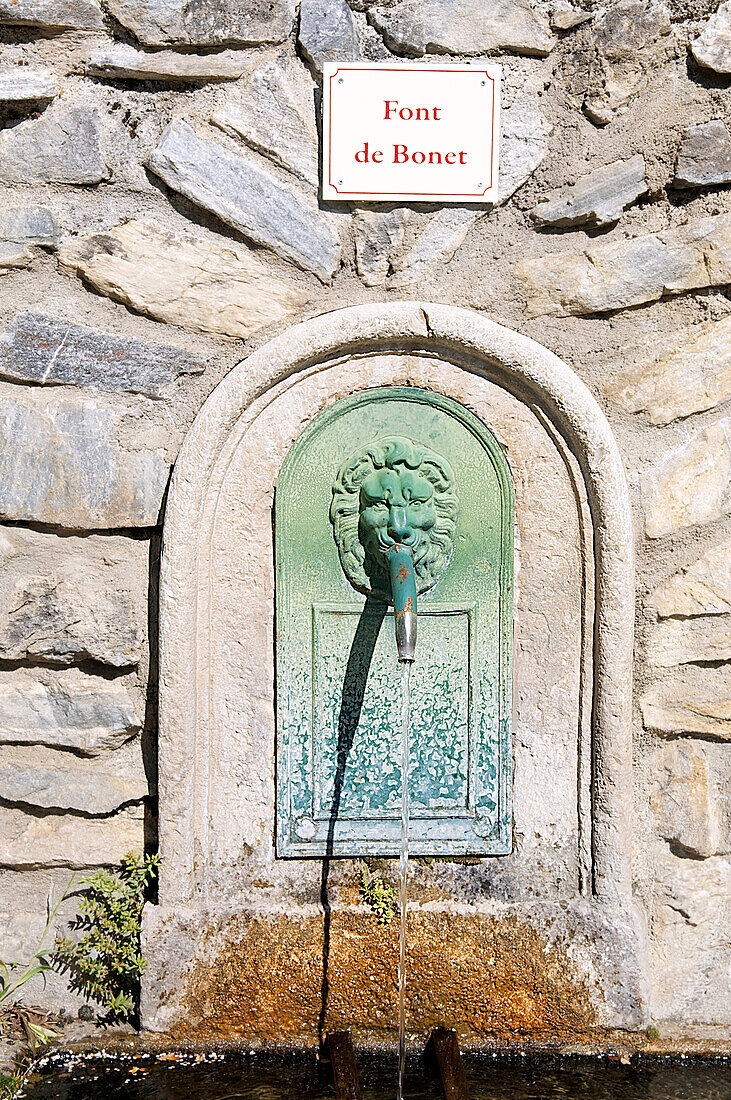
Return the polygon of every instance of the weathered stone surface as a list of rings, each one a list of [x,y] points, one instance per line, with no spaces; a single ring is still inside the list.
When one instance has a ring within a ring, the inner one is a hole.
[[[161,448],[145,444],[143,428],[151,427],[145,417],[99,397],[63,396],[27,392],[7,383],[0,393],[0,519],[37,521],[73,529],[113,528],[157,525],[170,464]]]
[[[225,132],[242,139],[251,147],[305,182],[316,186],[319,180],[317,135],[314,102],[314,83],[301,63],[289,64],[281,60],[265,62],[251,73],[242,96],[225,100],[211,117],[211,122]]]
[[[244,246],[190,233],[172,233],[151,223],[133,220],[106,233],[92,236],[62,248],[60,254],[61,263],[66,270],[82,277],[99,291],[157,320],[178,324],[193,331],[242,338],[302,307],[309,296],[298,288],[276,277]]]
[[[198,137],[186,122],[181,121],[169,125],[146,165],[169,186],[212,213],[256,243],[268,247],[324,281],[331,277],[339,262],[341,247],[336,231],[327,220],[305,196],[244,158],[233,153],[216,142]]]
[[[69,814],[35,816],[22,810],[0,807],[0,866],[26,869],[59,867],[77,869],[118,863],[128,851],[142,852],[144,848],[144,812],[141,806],[132,806],[111,816],[96,820]]]
[[[546,19],[525,0],[499,0],[486,4],[481,0],[393,0],[374,4],[368,8],[368,20],[382,33],[387,46],[395,52],[409,56],[420,56],[426,53],[444,53],[471,56],[502,49],[521,54],[546,56],[555,44]]]
[[[599,243],[579,252],[562,251],[554,255],[533,258],[528,256],[515,266],[515,275],[525,288],[528,316],[580,314],[608,311],[657,300],[666,295],[697,288],[722,285],[731,282],[731,214],[697,219],[678,228],[621,241]]]
[[[27,24],[54,30],[72,29],[87,30],[104,29],[104,24],[101,8],[97,0],[0,0],[0,24],[20,25]]]
[[[5,660],[44,659],[63,664],[89,659],[117,667],[136,665],[141,657],[146,636],[149,542],[117,536],[62,537],[19,528],[0,528],[0,657]]]
[[[552,29],[560,31],[568,31],[590,20],[592,16],[590,12],[583,11],[574,7],[570,4],[560,0],[553,7],[550,18],[550,25]]]
[[[640,153],[626,160],[621,160],[600,168],[580,178],[573,186],[553,191],[545,201],[534,208],[530,215],[538,224],[562,227],[581,225],[604,226],[616,222],[626,208],[648,189],[645,173],[645,160]]]
[[[28,267],[35,256],[29,246],[36,244],[54,248],[57,242],[58,226],[51,211],[41,206],[8,210],[0,214],[0,275],[5,274],[10,270],[21,267]]]
[[[653,472],[644,479],[643,488],[646,533],[650,538],[660,537],[682,528],[715,520],[731,512],[731,418],[727,418],[691,436],[687,442],[669,452],[660,462]]]
[[[731,845],[731,807],[724,795],[728,795],[731,776],[731,754],[725,746],[716,745],[686,744],[675,741],[658,747],[652,759],[653,788],[650,798],[659,835],[681,854],[704,858],[727,853]]]
[[[653,976],[651,1010],[653,1019],[672,1019],[693,1022],[728,1024],[728,974],[731,958],[728,930],[731,923],[731,861],[721,856],[701,860],[676,857],[665,848],[664,852],[653,853],[655,876],[652,893],[650,952],[651,971]]]
[[[633,360],[622,372],[612,377],[605,387],[606,394],[628,412],[646,411],[652,424],[665,425],[675,420],[715,406],[731,398],[731,315],[718,321],[694,327],[663,341],[666,349],[659,357],[651,358],[647,354],[651,347],[635,356],[623,349],[622,358]]]
[[[633,94],[648,83],[659,64],[665,59],[671,33],[670,13],[663,0],[621,0],[606,6],[588,33],[588,48],[595,58],[590,75],[590,84],[584,107],[588,116],[600,126],[610,121],[614,111],[628,101]]]
[[[673,185],[681,188],[721,184],[731,182],[731,134],[722,119],[715,119],[692,127],[684,137],[679,150]]]
[[[115,749],[141,731],[144,715],[142,701],[124,679],[108,680],[73,669],[58,671],[20,668],[12,672],[0,672],[0,742],[33,745],[40,744],[55,748],[70,749],[87,756],[94,756],[106,750]]]
[[[663,734],[698,734],[721,740],[731,740],[731,664],[719,667],[707,668],[690,666],[679,670],[669,679],[653,685],[640,697],[640,706],[645,727]]]
[[[731,613],[731,535],[718,544],[711,547],[688,567],[677,572],[651,594],[647,605],[656,610],[659,618]]]
[[[73,385],[111,391],[122,391],[163,398],[171,393],[174,381],[181,375],[202,373],[206,364],[178,348],[154,344],[77,325],[43,314],[29,311],[17,315],[0,338],[0,377],[45,385]]]
[[[209,81],[238,79],[244,72],[248,62],[244,53],[231,51],[203,55],[174,53],[169,51],[143,52],[126,45],[117,45],[91,51],[84,63],[84,71],[92,76],[117,80],[124,79],[168,83]]]
[[[149,793],[139,738],[135,738],[118,749],[93,757],[83,758],[73,753],[42,746],[0,745],[0,783],[5,803],[18,803],[43,809],[66,809],[92,814],[109,813],[128,803],[141,800]]]
[[[471,208],[447,207],[430,219],[425,229],[416,239],[413,245],[405,255],[394,259],[392,265],[395,272],[389,284],[392,289],[399,289],[407,287],[429,276],[433,276],[438,264],[446,262],[451,259],[465,239],[469,231],[482,213]]]
[[[405,229],[411,211],[406,208],[397,208],[386,212],[374,211],[361,211],[354,217],[356,262],[359,275],[367,286],[383,285],[389,272],[391,260],[403,241]]]
[[[249,45],[281,42],[288,38],[293,28],[297,5],[295,0],[247,0],[247,4],[234,0],[197,0],[196,4],[187,0],[107,0],[107,10],[142,43],[149,46],[186,45],[196,46]]]
[[[505,202],[525,183],[543,160],[548,150],[549,144],[548,140],[553,128],[537,109],[531,96],[526,93],[516,97],[511,106],[501,112],[501,136],[499,182],[499,202]]]
[[[722,74],[731,74],[731,3],[724,1],[710,18],[706,24],[700,36],[690,45],[693,55],[700,65]]]
[[[0,71],[0,103],[10,103],[28,101],[47,101],[53,99],[58,93],[58,85],[56,79],[51,73],[44,71],[37,71],[18,66],[14,69]]]
[[[650,664],[657,667],[666,667],[695,662],[714,662],[731,660],[731,615],[706,616],[689,619],[667,619],[651,625],[647,632],[647,659]]]
[[[351,61],[360,58],[360,43],[358,27],[348,4],[343,0],[301,0],[298,40],[303,52],[318,73],[322,73],[324,63],[331,61]]]
[[[86,185],[100,183],[108,174],[101,152],[99,116],[95,110],[81,105],[68,105],[59,101],[44,112],[39,118],[25,121],[0,133],[0,180],[7,183],[56,183]]]

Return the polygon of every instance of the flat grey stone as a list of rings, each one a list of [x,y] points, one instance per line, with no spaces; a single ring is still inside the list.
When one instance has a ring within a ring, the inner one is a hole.
[[[21,25],[26,24],[53,30],[75,29],[84,30],[97,30],[104,29],[104,22],[100,5],[96,0],[0,0],[0,24]]]
[[[102,157],[99,117],[96,110],[80,105],[69,105],[59,102],[48,108],[38,119],[28,120],[0,133],[0,180],[9,183],[35,183],[96,184],[106,178],[108,173]]]
[[[650,473],[645,476],[642,483],[646,533],[651,538],[661,537],[697,524],[709,523],[731,513],[731,418],[726,418],[692,435],[683,443],[665,454]]]
[[[225,132],[244,141],[252,148],[303,181],[316,187],[319,181],[318,146],[314,99],[314,83],[301,63],[288,64],[282,59],[266,62],[251,73],[242,91],[236,96],[224,100],[211,117],[211,122]]]
[[[647,631],[647,658],[650,665],[660,668],[671,668],[678,665],[724,661],[731,661],[731,615],[714,615],[682,619],[667,619],[651,625]]]
[[[501,136],[499,178],[499,203],[506,202],[530,177],[545,157],[549,147],[549,139],[553,128],[537,109],[531,96],[527,94],[518,94],[510,107],[501,112]]]
[[[46,385],[75,385],[101,390],[130,392],[160,398],[170,395],[175,380],[183,375],[202,373],[205,363],[180,349],[162,345],[144,343],[138,340],[76,325],[47,315],[28,311],[18,315],[0,337],[0,378]]]
[[[731,848],[731,805],[727,797],[731,784],[731,755],[725,746],[680,743],[674,742],[658,745],[652,760],[653,786],[650,797],[658,834],[680,854],[702,859],[727,853]]]
[[[411,212],[408,208],[396,208],[387,212],[373,211],[360,211],[354,218],[356,260],[357,270],[366,286],[376,286],[383,285],[389,272],[392,260],[403,241],[406,225]]]
[[[549,54],[555,43],[546,18],[526,0],[493,0],[489,4],[482,0],[392,0],[368,6],[368,19],[384,37],[387,46],[396,53],[419,57],[429,52],[472,56],[503,49],[522,54],[545,56]]]
[[[41,744],[51,747],[69,749],[84,755],[92,756],[117,747],[141,732],[145,710],[141,698],[129,688],[124,679],[108,680],[73,669],[58,671],[20,668],[12,672],[0,672],[0,742],[30,745]]]
[[[615,111],[650,81],[652,74],[667,58],[673,42],[670,12],[663,0],[618,0],[602,9],[587,35],[588,55],[590,59],[589,90],[583,107],[590,119],[598,125],[604,125],[611,120]]]
[[[150,52],[139,51],[125,44],[93,50],[84,61],[84,71],[89,75],[102,78],[170,83],[177,82],[198,82],[239,79],[250,62],[244,53],[231,51],[201,55],[176,53],[168,51]]]
[[[34,258],[32,251],[23,244],[16,242],[0,241],[0,276],[7,274],[12,270],[29,267],[32,263]]]
[[[660,618],[681,617],[731,613],[731,535],[718,544],[712,546],[686,568],[680,570],[656,588],[649,598],[648,606],[656,611]]]
[[[514,274],[525,290],[528,316],[579,314],[608,311],[657,300],[664,296],[702,287],[721,286],[731,282],[731,214],[697,219],[680,227],[626,240],[599,243],[577,252],[566,251],[541,257],[528,255],[515,265]]]
[[[54,99],[58,93],[58,85],[56,79],[51,73],[43,71],[36,71],[19,66],[13,69],[0,71],[0,103],[10,103],[28,101],[46,101]]]
[[[244,158],[233,153],[216,142],[198,137],[187,123],[180,121],[168,126],[155,150],[148,157],[147,166],[169,186],[212,213],[256,243],[270,248],[303,269],[313,272],[325,282],[332,276],[339,262],[341,247],[337,234],[322,214],[301,194]]]
[[[107,814],[129,803],[140,801],[150,793],[143,764],[140,740],[136,738],[117,749],[94,757],[82,758],[73,753],[41,746],[0,745],[0,785],[5,803],[13,803],[48,809],[80,811],[89,814]]]
[[[691,51],[699,64],[721,74],[731,74],[731,2],[725,2],[720,4],[716,12],[710,17],[701,34],[691,45]]]
[[[53,814],[38,816],[19,809],[0,807],[0,866],[28,870],[39,868],[60,868],[79,869],[118,864],[124,854],[130,851],[142,852],[144,848],[144,808],[135,804],[110,816],[96,819],[70,814]]]
[[[300,309],[311,297],[306,291],[271,274],[268,267],[257,259],[251,249],[208,235],[170,232],[152,223],[133,220],[104,233],[81,239],[61,248],[60,261],[63,270],[78,275],[100,292],[154,319],[179,325],[192,331],[244,338],[258,329]]]
[[[684,137],[678,155],[674,180],[674,185],[681,188],[719,184],[731,182],[731,134],[723,121],[718,118],[706,123],[693,126]]]
[[[0,211],[0,241],[42,245],[54,249],[58,243],[59,227],[52,211],[42,206],[31,206]]]
[[[664,425],[697,412],[713,408],[731,398],[731,315],[720,320],[696,326],[677,333],[663,333],[657,346],[650,337],[642,345],[622,348],[621,363],[605,387],[606,394],[628,412],[646,412],[652,425]]]
[[[639,703],[645,727],[663,735],[673,736],[687,734],[711,737],[717,740],[731,741],[731,665],[727,664],[717,667],[707,668],[688,665],[674,671],[669,679],[652,685],[640,698]]]
[[[395,271],[388,284],[391,289],[404,289],[432,276],[441,264],[448,262],[455,254],[482,213],[479,209],[464,207],[446,207],[430,219],[423,231],[404,255],[393,258],[391,265]]]
[[[143,44],[151,46],[185,45],[198,46],[278,44],[288,38],[293,29],[297,6],[295,0],[247,0],[246,4],[237,0],[129,0],[107,0],[107,11]]]
[[[163,448],[150,446],[143,441],[152,424],[145,410],[109,404],[102,397],[49,395],[44,391],[29,393],[7,383],[0,391],[0,518],[52,524],[71,529],[89,530],[157,525],[170,465]],[[154,426],[156,437],[161,439],[161,423]]]
[[[18,528],[0,527],[0,659],[46,661],[64,665],[89,659],[120,669],[138,664],[143,654],[147,630],[147,610],[149,542],[120,536],[65,537]]]
[[[357,23],[348,4],[343,0],[301,0],[298,36],[298,41],[305,55],[320,75],[325,62],[350,61],[357,60],[360,56],[360,41]]]
[[[647,191],[648,187],[645,176],[645,163],[643,155],[637,154],[627,160],[621,160],[597,169],[582,177],[572,186],[554,191],[531,212],[531,216],[538,224],[560,227],[583,225],[600,226],[611,225],[619,219],[625,208]]]

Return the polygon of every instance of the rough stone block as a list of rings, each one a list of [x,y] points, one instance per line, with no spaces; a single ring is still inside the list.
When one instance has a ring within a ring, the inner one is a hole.
[[[656,538],[699,523],[709,523],[731,512],[731,418],[726,418],[693,435],[684,443],[667,453],[643,482],[643,494],[646,532],[649,537]]]
[[[252,148],[306,183],[317,186],[319,180],[317,135],[314,102],[314,84],[304,66],[298,63],[289,64],[283,59],[265,62],[251,73],[243,93],[237,97],[224,100],[211,117],[211,122],[225,132],[243,140]]]
[[[578,180],[573,186],[554,191],[531,212],[531,217],[540,225],[563,227],[582,225],[600,226],[611,225],[619,219],[625,208],[647,191],[644,156],[638,154],[626,160],[621,160],[597,169]]]
[[[527,256],[515,266],[514,272],[526,295],[528,316],[584,314],[624,308],[697,288],[724,285],[731,282],[731,214],[695,220],[680,227],[627,240],[600,243],[578,252],[563,251],[553,255],[538,257]]]
[[[0,71],[0,103],[8,103],[42,101],[51,101],[58,93],[58,86],[55,77],[49,72],[32,70],[19,66],[14,69]]]
[[[180,349],[162,345],[144,343],[138,340],[80,326],[43,314],[29,311],[19,314],[0,337],[0,376],[15,381],[37,383],[43,385],[72,385],[111,391],[121,391],[161,398],[172,394],[174,380],[182,375],[202,373],[206,364]]]
[[[710,18],[706,24],[700,36],[691,45],[691,50],[696,60],[701,65],[721,74],[731,74],[731,3],[724,1]]]
[[[654,590],[649,599],[648,606],[656,610],[660,618],[721,614],[731,612],[731,535],[718,544],[711,547],[689,566],[679,571]]]
[[[591,12],[587,12],[576,8],[563,0],[558,0],[551,10],[550,23],[552,29],[560,31],[569,31],[593,18]]]
[[[652,1003],[652,1018],[662,1020],[674,1019],[684,1023],[727,1024],[729,1017],[728,994],[728,975],[731,959],[728,930],[731,925],[731,861],[721,856],[702,860],[676,857],[667,851],[653,855],[656,869],[652,893],[650,952]]]
[[[501,112],[501,136],[499,182],[499,202],[505,202],[527,181],[545,157],[549,147],[549,139],[553,128],[537,109],[531,96],[520,93],[509,107]]]
[[[185,82],[201,82],[239,79],[249,63],[245,53],[231,51],[201,55],[176,53],[168,51],[152,52],[139,51],[125,44],[93,50],[84,61],[84,71],[91,76],[116,80],[133,80],[168,83]]]
[[[148,157],[147,166],[169,186],[210,212],[257,244],[266,246],[305,270],[313,272],[325,282],[331,277],[339,262],[341,247],[336,231],[327,219],[307,197],[244,158],[233,153],[216,142],[198,137],[186,122],[181,121],[168,126],[155,150]]]
[[[464,241],[469,231],[481,215],[481,211],[470,208],[446,207],[429,220],[424,230],[417,238],[405,255],[393,259],[392,264],[395,273],[389,283],[391,289],[401,289],[412,285],[434,274],[439,264],[450,260]]]
[[[613,376],[605,387],[606,394],[628,412],[646,412],[652,424],[664,425],[697,412],[712,408],[731,398],[731,315],[720,320],[688,329],[683,332],[663,336],[659,353],[653,354],[653,340],[647,340],[635,349],[622,348],[622,359],[625,365],[621,372]]]
[[[74,529],[88,530],[157,525],[170,465],[163,448],[145,444],[145,430],[151,427],[147,409],[108,404],[102,397],[60,396],[39,392],[26,392],[9,384],[0,387],[0,519],[34,521]],[[166,436],[168,429],[161,422],[155,434],[159,440],[161,427]]]
[[[56,868],[82,869],[118,863],[128,851],[142,852],[144,848],[144,812],[142,806],[134,805],[110,816],[96,819],[70,814],[45,814],[38,816],[20,809],[0,807],[0,867],[21,869]]]
[[[172,233],[152,223],[133,220],[104,233],[81,239],[61,249],[60,260],[64,270],[80,276],[97,290],[154,319],[179,325],[193,331],[241,338],[301,308],[310,296],[299,288],[272,275],[248,248],[213,237],[189,233]]]
[[[647,632],[647,659],[650,664],[657,667],[666,667],[695,662],[705,663],[731,660],[731,615],[698,616],[691,619],[668,619],[651,625]]]
[[[393,258],[403,241],[406,225],[411,212],[406,208],[397,208],[386,212],[374,211],[361,211],[354,217],[356,261],[358,273],[367,286],[384,285]]]
[[[298,40],[303,52],[317,72],[321,74],[325,62],[352,61],[360,58],[360,41],[358,27],[350,8],[344,0],[302,0],[300,7],[300,16],[298,34]]]
[[[296,0],[247,0],[246,4],[237,0],[197,0],[196,4],[188,0],[107,0],[107,9],[111,15],[146,46],[186,46],[254,45],[284,42],[292,32],[297,7]]]
[[[672,47],[672,28],[669,8],[660,0],[618,0],[601,9],[587,36],[587,55],[593,59],[590,67],[589,88],[584,108],[589,118],[599,126],[610,122],[614,112],[652,79],[652,75],[666,59]]]
[[[63,664],[91,659],[118,668],[136,665],[141,658],[146,637],[149,542],[117,536],[64,537],[17,528],[0,528],[0,658],[7,660],[41,659]]]
[[[650,800],[658,833],[679,854],[700,858],[728,853],[731,844],[731,806],[722,793],[728,793],[731,776],[731,755],[725,746],[696,743],[689,745],[675,741],[659,746],[652,758],[653,787]]]
[[[556,43],[545,17],[526,0],[495,0],[488,4],[481,0],[393,0],[388,2],[381,1],[368,6],[368,19],[383,36],[388,47],[395,52],[409,56],[421,56],[427,53],[442,53],[471,56],[504,49],[515,53],[542,56],[548,55]]]
[[[42,114],[38,119],[28,120],[0,132],[0,180],[7,183],[54,183],[83,185],[96,184],[107,178],[108,172],[102,156],[99,118],[96,110],[80,105],[68,105],[59,101]]]
[[[86,756],[94,756],[107,750],[119,748],[125,741],[140,733],[144,716],[144,707],[139,694],[125,678],[110,680],[84,673],[77,669],[59,671],[20,668],[12,672],[0,672],[0,743],[39,745],[72,750]]]
[[[692,127],[684,137],[679,150],[673,185],[682,188],[722,184],[731,182],[731,134],[724,122],[720,118]]]
[[[58,226],[52,213],[42,206],[9,210],[0,214],[0,275],[6,274],[11,270],[30,266],[35,255],[29,246],[37,243],[53,249],[57,244]]]
[[[688,666],[673,673],[670,679],[655,684],[642,694],[639,701],[645,727],[663,734],[675,735],[684,733],[703,735],[725,741],[731,740],[731,665],[711,668]]]
[[[104,22],[100,5],[96,0],[0,0],[0,24],[21,25],[27,24],[55,31],[68,29],[87,30],[104,30]]]
[[[138,737],[117,749],[94,757],[81,757],[72,752],[42,746],[0,745],[0,782],[5,803],[16,803],[43,809],[80,811],[92,815],[109,813],[129,803],[143,799],[149,792],[142,756],[140,741]]]

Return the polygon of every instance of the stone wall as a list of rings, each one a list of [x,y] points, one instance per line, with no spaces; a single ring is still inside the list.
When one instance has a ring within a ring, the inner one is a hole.
[[[16,958],[34,947],[50,887],[61,888],[74,870],[112,864],[128,849],[155,845],[156,589],[160,526],[168,477],[182,439],[205,397],[237,361],[299,320],[353,303],[419,298],[467,306],[550,347],[590,385],[615,430],[631,485],[637,545],[635,889],[648,917],[654,1018],[721,1022],[728,1018],[729,750],[731,711],[731,415],[731,234],[729,84],[731,77],[731,4],[707,0],[530,3],[526,0],[379,0],[273,0],[267,3],[208,0],[0,0],[0,286],[0,556],[0,853],[1,954]],[[317,198],[319,71],[327,59],[491,56],[504,64],[501,200],[494,208],[322,205]],[[60,978],[45,990],[48,1003],[73,1005]]]

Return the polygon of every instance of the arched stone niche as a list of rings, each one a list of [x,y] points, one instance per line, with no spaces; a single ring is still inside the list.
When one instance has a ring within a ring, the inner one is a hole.
[[[143,1021],[149,1028],[237,1037],[248,1043],[315,1043],[323,1029],[348,1026],[365,1042],[385,1041],[395,1026],[395,928],[382,928],[360,901],[353,864],[275,858],[275,714],[273,502],[277,478],[290,448],[321,411],[351,393],[382,386],[416,386],[457,401],[482,421],[503,448],[514,480],[516,527],[513,742],[513,850],[509,855],[412,867],[410,937],[411,1026],[419,1033],[438,1023],[457,1024],[465,1043],[476,1046],[505,1029],[552,1033],[602,1024],[636,1028],[646,1021],[643,931],[631,895],[631,682],[634,598],[630,512],[621,461],[608,423],[587,388],[565,364],[537,343],[462,309],[412,302],[341,309],[293,328],[240,363],[215,390],[197,416],[178,459],[166,511],[161,582],[159,771],[161,872],[159,902],[146,910],[143,934],[148,963],[143,982]]]

